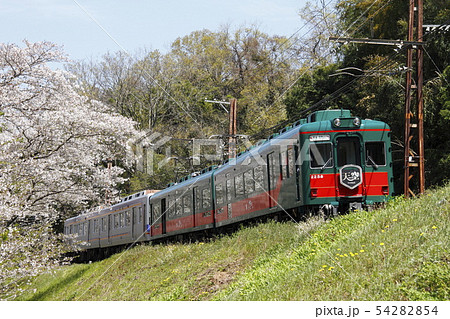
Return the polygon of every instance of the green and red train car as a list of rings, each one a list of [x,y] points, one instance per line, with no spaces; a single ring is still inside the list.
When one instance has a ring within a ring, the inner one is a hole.
[[[386,123],[352,116],[348,110],[327,110],[316,112],[260,142],[231,160],[181,179],[158,192],[145,191],[124,198],[118,204],[68,219],[65,223],[65,233],[75,235],[76,239],[84,242],[87,250],[118,246],[140,241],[149,241],[206,230],[217,229],[255,218],[275,214],[287,214],[298,217],[310,211],[322,211],[329,214],[355,209],[362,209],[384,201],[393,194],[393,170],[390,128]]]

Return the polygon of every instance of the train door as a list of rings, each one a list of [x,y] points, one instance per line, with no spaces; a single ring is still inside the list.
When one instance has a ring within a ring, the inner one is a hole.
[[[337,157],[336,165],[337,175],[336,182],[338,186],[340,196],[362,196],[363,194],[361,185],[363,181],[363,174],[361,162],[362,162],[361,155],[361,142],[359,136],[341,136],[336,138],[336,159]]]
[[[274,191],[276,187],[276,180],[277,180],[275,172],[275,161],[274,163],[275,157],[273,152],[267,155],[267,156],[268,184],[269,205],[269,207],[273,207],[277,205],[276,204],[274,196]]]
[[[162,230],[162,234],[166,234],[166,222],[167,218],[166,203],[166,199],[164,198],[162,199],[161,200],[161,214]]]
[[[131,226],[132,232],[132,240],[136,239],[136,234],[139,232],[135,231],[138,229],[138,222],[137,224],[138,219],[137,212],[135,207],[134,206],[131,212],[131,222],[132,228]]]
[[[299,154],[299,148],[296,144],[295,146],[294,144],[293,155],[289,156],[289,165],[294,167],[295,171],[296,191],[297,201],[301,201],[301,191],[300,187],[301,183],[300,179],[301,179],[300,169],[299,160],[298,162]],[[292,169],[288,169],[291,171],[292,173]],[[292,151],[292,149],[289,150]]]
[[[198,195],[199,197],[198,191],[198,187],[194,187],[193,190],[192,199],[193,197],[192,208],[192,217],[193,215],[192,222],[192,226],[195,227],[196,225],[196,220],[195,216],[197,213],[197,209],[199,201]]]

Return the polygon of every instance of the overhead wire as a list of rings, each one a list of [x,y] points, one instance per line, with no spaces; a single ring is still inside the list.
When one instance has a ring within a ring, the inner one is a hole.
[[[311,65],[302,72],[281,94],[277,97],[273,103],[267,107],[265,111],[270,110],[302,77],[314,67],[318,65],[319,61],[317,61]],[[375,0],[356,20],[351,23],[349,27],[342,33],[346,34],[368,11],[380,0]],[[263,130],[266,131],[284,125],[293,121],[289,120],[289,119],[280,123],[273,127]],[[376,16],[379,12],[382,9],[392,2],[394,0],[389,0],[381,7],[375,12],[373,16]],[[350,36],[357,32],[368,20],[367,19],[361,23],[358,28],[348,34]],[[334,52],[330,51],[327,55],[325,55],[324,59],[328,58]],[[257,122],[261,117],[261,115],[252,122],[252,124]],[[317,22],[314,27],[309,30],[311,30],[321,22]],[[323,17],[326,18],[334,11]],[[253,136],[260,136],[260,132]],[[342,38],[345,36],[341,36],[338,38]],[[330,1],[327,5],[328,5],[332,2]]]

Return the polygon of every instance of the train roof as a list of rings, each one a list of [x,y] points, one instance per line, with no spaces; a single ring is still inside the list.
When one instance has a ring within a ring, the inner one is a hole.
[[[160,191],[158,190],[145,190],[138,192],[120,199],[120,201],[112,205],[108,206],[100,206],[87,210],[76,216],[70,218],[65,221],[67,224],[80,221],[86,220],[96,216],[105,214],[105,213],[113,210],[121,206],[126,206],[126,204],[140,198],[145,197],[150,197]]]
[[[157,197],[159,196],[163,196],[168,192],[183,188],[185,186],[197,183],[198,181],[211,178],[214,172],[214,171],[219,167],[215,165],[199,172],[197,172],[182,178],[177,181],[177,182],[168,184],[168,187],[162,190],[155,195]]]

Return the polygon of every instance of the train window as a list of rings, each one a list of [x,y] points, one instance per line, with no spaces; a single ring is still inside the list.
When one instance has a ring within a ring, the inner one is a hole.
[[[70,225],[69,230],[69,234],[72,234],[73,229],[72,225]]]
[[[236,197],[244,194],[244,190],[243,175],[241,174],[235,176],[235,192]]]
[[[289,147],[287,151],[288,170],[288,177],[290,177],[294,176],[295,168],[295,160],[294,149],[291,147]]]
[[[226,189],[227,197],[227,201],[231,201],[232,195],[232,180],[228,179],[227,181],[226,179]]]
[[[210,207],[211,197],[211,193],[209,188],[207,188],[202,190],[202,207],[204,208],[208,208]]]
[[[365,143],[366,155],[366,165],[369,166],[385,166],[386,164],[385,147],[385,143],[383,142],[367,142]]]
[[[125,226],[129,226],[131,223],[131,211],[127,211],[125,214]],[[136,209],[136,207],[133,208],[133,213],[135,213]]]
[[[216,194],[217,204],[220,205],[224,203],[224,198],[223,185],[221,184],[219,184],[215,186]]]
[[[160,223],[161,221],[159,220],[161,216],[161,208],[160,203],[156,203],[152,205],[153,211],[153,219],[155,223]]]
[[[125,226],[124,219],[124,214],[123,212],[118,216],[120,216],[119,223],[119,227],[123,227]]]
[[[182,200],[179,196],[175,201],[175,215],[177,216],[181,216],[182,214],[183,207],[182,204]]]
[[[244,178],[245,190],[246,194],[250,194],[254,192],[255,190],[255,183],[253,175],[253,170],[250,170],[244,173]]]
[[[361,166],[360,139],[357,137],[339,137],[337,140],[337,158],[338,166],[340,167],[351,164]]]
[[[102,232],[105,232],[106,230],[106,218],[102,218],[102,224],[101,228]]]
[[[323,143],[319,144],[315,143],[311,143],[310,146],[310,157],[311,163],[310,161],[311,168],[328,168],[333,167],[332,144],[330,143]]]
[[[114,217],[114,226],[113,228],[115,229],[119,227],[119,218],[118,214],[115,214]]]
[[[167,203],[167,215],[169,219],[172,219],[174,216],[174,201],[169,197],[168,196]]]
[[[191,212],[191,199],[189,195],[187,195],[183,197],[183,214],[190,214]]]
[[[98,232],[98,220],[94,219],[93,222],[93,232],[94,234]]]
[[[255,190],[263,190],[264,188],[264,179],[263,166],[256,166],[254,169]]]

